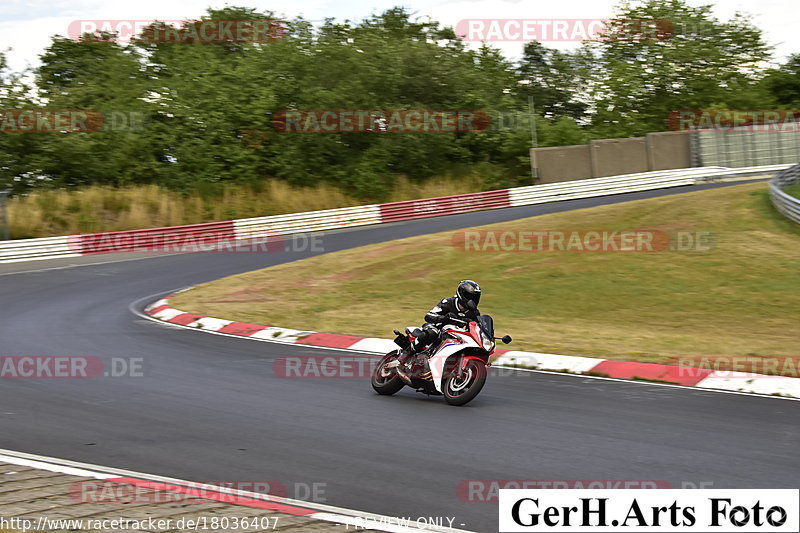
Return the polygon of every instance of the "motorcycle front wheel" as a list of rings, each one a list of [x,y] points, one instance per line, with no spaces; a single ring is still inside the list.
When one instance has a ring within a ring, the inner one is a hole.
[[[396,359],[400,350],[395,350],[384,356],[377,365],[374,370],[372,376],[371,381],[373,389],[379,394],[384,395],[393,395],[406,385],[393,369],[384,368],[386,364]]]
[[[458,406],[463,405],[475,398],[482,389],[485,383],[487,375],[487,370],[485,364],[474,359],[468,359],[461,378],[454,372],[443,381],[443,394],[445,399],[448,404]]]

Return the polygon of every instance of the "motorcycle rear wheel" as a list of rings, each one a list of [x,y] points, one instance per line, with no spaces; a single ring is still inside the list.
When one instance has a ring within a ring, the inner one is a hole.
[[[392,395],[402,389],[405,385],[403,381],[394,370],[384,368],[386,364],[395,359],[399,353],[399,350],[395,350],[384,356],[374,369],[371,380],[373,389],[380,395]]]

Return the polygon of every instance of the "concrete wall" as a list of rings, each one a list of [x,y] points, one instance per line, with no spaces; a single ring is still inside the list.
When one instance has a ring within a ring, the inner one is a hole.
[[[645,137],[593,140],[587,145],[539,148],[531,150],[532,164],[538,168],[539,183],[548,183],[660,170],[691,167],[690,135],[686,132],[662,132],[649,134]]]
[[[646,141],[644,137],[629,138],[600,140],[594,140],[590,142],[592,155],[593,168],[592,177],[603,177],[649,171],[648,164]]]
[[[539,183],[551,183],[591,177],[592,170],[591,155],[589,145],[574,145],[570,146],[540,148],[531,151],[532,165],[538,167]]]
[[[690,135],[686,132],[660,132],[647,134],[648,166],[650,170],[665,170],[679,168],[687,168],[692,166]]]

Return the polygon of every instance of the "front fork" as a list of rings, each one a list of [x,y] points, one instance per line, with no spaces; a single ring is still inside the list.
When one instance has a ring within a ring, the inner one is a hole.
[[[489,357],[487,356],[486,360],[480,357],[473,355],[464,355],[460,355],[456,365],[456,376],[458,379],[462,379],[469,359],[474,359],[479,361],[487,367],[487,368],[491,366],[491,362],[489,361]]]

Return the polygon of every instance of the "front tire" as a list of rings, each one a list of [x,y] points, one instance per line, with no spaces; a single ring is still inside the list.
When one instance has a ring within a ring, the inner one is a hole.
[[[477,396],[480,392],[485,384],[487,374],[487,370],[485,364],[474,359],[469,358],[461,378],[456,375],[454,370],[443,382],[443,394],[445,399],[448,404],[458,406],[466,404]]]
[[[385,365],[391,361],[396,359],[400,350],[395,350],[384,356],[374,369],[371,380],[373,389],[380,395],[393,395],[406,385],[393,369],[384,369]]]

